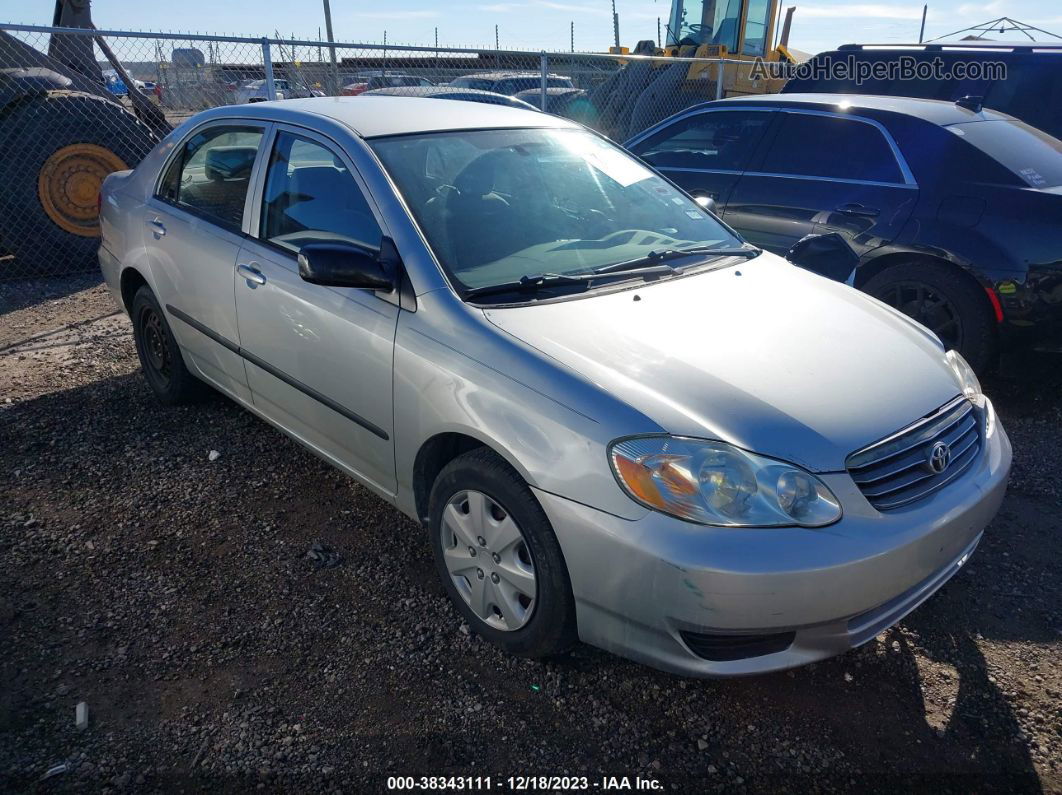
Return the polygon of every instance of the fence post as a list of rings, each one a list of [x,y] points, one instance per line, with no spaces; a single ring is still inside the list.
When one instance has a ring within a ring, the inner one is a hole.
[[[541,83],[540,109],[546,112],[547,106],[548,68],[548,57],[545,51],[542,51],[540,55],[541,75],[540,79]]]
[[[724,94],[724,82],[725,60],[720,58],[717,66],[716,83],[716,99],[722,99]]]
[[[275,100],[276,94],[270,48],[270,43],[268,39],[263,37],[261,41],[264,68],[266,85],[266,95],[269,100]]]

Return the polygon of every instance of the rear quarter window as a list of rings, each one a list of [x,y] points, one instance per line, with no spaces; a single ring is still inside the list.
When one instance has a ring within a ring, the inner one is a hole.
[[[1003,120],[993,120],[963,123],[949,126],[948,131],[955,135],[966,145],[972,147],[998,163],[1023,184],[1035,188],[1050,188],[1062,185],[1062,142],[1046,133],[1019,121]]]

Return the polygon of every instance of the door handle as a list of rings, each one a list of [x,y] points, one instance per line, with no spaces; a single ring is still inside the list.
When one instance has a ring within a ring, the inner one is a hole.
[[[237,264],[237,271],[242,277],[249,281],[259,285],[266,285],[266,278],[258,268],[258,264],[253,262],[246,264]]]
[[[160,218],[156,217],[147,224],[151,227],[153,234],[157,237],[163,237],[166,233],[166,229]]]
[[[881,213],[877,208],[869,207],[863,205],[859,203],[847,203],[839,206],[834,211],[851,216],[872,218],[877,216]]]

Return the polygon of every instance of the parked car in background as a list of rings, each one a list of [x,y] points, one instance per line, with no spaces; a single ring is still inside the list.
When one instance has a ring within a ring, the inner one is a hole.
[[[790,79],[782,88],[782,93],[827,93],[902,96],[952,101],[968,97],[981,97],[983,106],[1011,115],[1062,140],[1062,42],[961,41],[911,45],[843,45],[838,50],[819,53],[805,65],[806,69],[825,67],[826,63],[851,60],[857,68],[906,59],[923,66],[939,60],[946,76],[936,77],[930,73],[918,79],[906,79],[899,75],[856,82],[854,75],[844,79],[832,75],[830,69],[820,68],[817,75]],[[1007,76],[999,80],[983,75],[958,78],[953,67],[958,62],[976,65],[991,62],[1004,64]]]
[[[529,89],[541,88],[541,74],[534,72],[516,72],[503,71],[491,73],[479,73],[462,76],[450,81],[449,86],[456,88],[470,88],[498,93],[511,96]],[[570,78],[551,74],[547,76],[547,87],[572,89],[574,86]]]
[[[132,319],[133,336],[148,385],[165,405],[185,401],[206,381],[425,525],[442,586],[472,631],[514,654],[537,657],[561,653],[577,638],[669,671],[700,676],[751,674],[806,664],[871,640],[922,603],[966,564],[1004,496],[1011,459],[1010,442],[970,367],[924,328],[879,302],[751,246],[676,187],[604,137],[558,116],[484,104],[375,96],[225,106],[196,115],[168,136],[136,169],[107,176],[102,193],[100,260],[107,286]]]
[[[365,92],[361,96],[391,96],[418,97],[478,102],[519,108],[527,110],[538,110],[537,107],[519,98],[481,90],[437,86],[422,86],[383,88]]]
[[[341,94],[345,96],[356,96],[365,92],[378,89],[394,87],[430,87],[434,85],[430,80],[422,77],[398,73],[367,75],[362,79],[356,79],[342,87]]]
[[[589,108],[588,92],[574,87],[554,86],[546,88],[546,111],[557,115],[561,115],[584,123],[588,121],[585,113],[580,113],[578,106],[583,103]],[[542,90],[540,85],[535,87],[518,91],[514,96],[531,104],[541,109]]]
[[[315,96],[322,96],[323,92],[312,89],[299,82],[277,77],[274,81],[275,97],[268,96],[266,81],[262,79],[252,80],[236,88],[234,92],[235,101],[240,104],[251,103],[281,99],[307,98]]]
[[[128,87],[122,78],[113,70],[102,72],[106,86],[109,92],[117,96],[127,96],[128,92]],[[153,93],[155,88],[155,82],[148,83],[135,78],[131,78],[135,88],[143,93]]]
[[[1001,342],[1057,349],[1062,340],[1062,142],[1007,115],[948,102],[876,96],[787,94],[726,99],[689,108],[633,138],[626,146],[693,195],[713,198],[723,219],[753,243],[781,255],[805,235],[835,232],[844,236],[860,258],[850,282],[928,326],[948,347],[958,349],[979,371],[991,364]]]

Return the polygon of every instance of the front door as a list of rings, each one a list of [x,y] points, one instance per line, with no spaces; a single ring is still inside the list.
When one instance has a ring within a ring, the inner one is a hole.
[[[753,243],[782,256],[804,235],[840,232],[859,256],[895,238],[912,211],[918,195],[917,187],[897,148],[881,127],[869,120],[817,112],[780,110],[768,143],[736,184],[723,218]]]
[[[298,249],[309,242],[345,241],[378,250],[384,233],[377,212],[368,200],[350,160],[326,139],[301,129],[278,126],[265,171],[254,231],[239,252],[236,280],[236,298],[241,344],[253,401],[258,409],[313,448],[384,495],[393,495],[396,487],[393,443],[392,370],[398,306],[370,290],[312,285],[298,277]]]
[[[268,127],[262,123],[230,121],[205,125],[186,139],[167,167],[156,193],[144,208],[144,241],[157,296],[167,313],[170,326],[191,367],[206,380],[244,400],[249,400],[244,364],[237,351],[239,344],[234,289],[234,270],[242,239],[241,233],[252,171]]]

